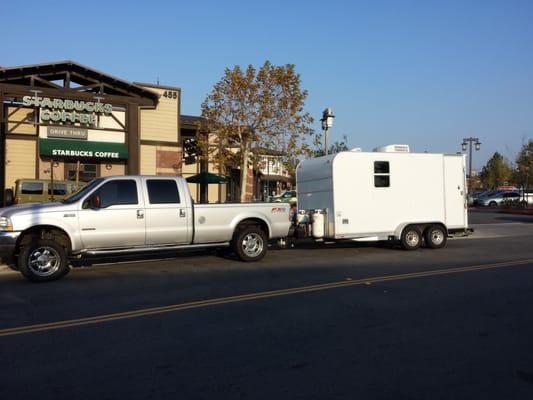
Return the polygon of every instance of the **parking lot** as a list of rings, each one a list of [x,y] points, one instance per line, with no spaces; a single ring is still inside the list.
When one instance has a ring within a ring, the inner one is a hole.
[[[307,244],[284,250],[272,250],[262,262],[250,265],[204,253],[160,254],[147,260],[117,260],[77,269],[61,281],[45,284],[31,284],[14,271],[1,270],[0,284],[0,398],[153,399],[168,398],[201,399],[224,398],[269,399],[273,398],[472,399],[521,399],[533,397],[533,321],[529,307],[533,300],[533,217],[483,212],[470,212],[470,222],[476,233],[470,237],[450,240],[446,249],[406,252],[387,244]]]

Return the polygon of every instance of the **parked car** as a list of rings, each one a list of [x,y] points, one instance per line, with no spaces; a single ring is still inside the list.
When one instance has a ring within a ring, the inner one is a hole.
[[[476,206],[482,205],[483,200],[489,197],[494,196],[500,193],[503,193],[503,191],[494,189],[493,190],[489,190],[481,192],[478,193],[472,196],[472,204]]]
[[[296,202],[297,198],[297,196],[296,191],[285,191],[285,192],[279,195],[275,196],[272,197],[272,201],[277,202],[292,203]]]
[[[86,185],[86,183],[82,182],[77,183],[73,181],[62,181],[54,180],[53,185],[53,191],[51,180],[33,179],[19,179],[15,181],[15,189],[6,189],[5,198],[6,205],[33,203],[40,203],[55,200],[59,201],[67,197]]]
[[[503,202],[507,201],[520,200],[520,193],[513,191],[507,191],[505,192],[500,192],[490,196],[480,198],[480,205],[485,206],[494,207],[502,204]]]

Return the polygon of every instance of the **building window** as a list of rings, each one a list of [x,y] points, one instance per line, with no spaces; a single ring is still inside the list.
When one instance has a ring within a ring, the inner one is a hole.
[[[175,180],[151,179],[153,180],[147,180],[147,186],[150,204],[173,204],[180,203],[179,195],[177,186]]]
[[[374,187],[390,187],[390,167],[388,161],[374,161]]]
[[[84,182],[88,182],[99,176],[98,175],[98,164],[90,164],[80,163],[79,170],[79,181]],[[65,163],[65,179],[72,181],[76,181],[77,169],[78,168],[76,163]]]

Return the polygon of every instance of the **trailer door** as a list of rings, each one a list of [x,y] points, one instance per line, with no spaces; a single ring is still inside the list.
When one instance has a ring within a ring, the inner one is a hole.
[[[448,228],[467,228],[467,210],[465,168],[464,157],[455,155],[444,155],[443,161],[444,165],[443,171],[444,175],[444,188],[446,220],[445,222]]]

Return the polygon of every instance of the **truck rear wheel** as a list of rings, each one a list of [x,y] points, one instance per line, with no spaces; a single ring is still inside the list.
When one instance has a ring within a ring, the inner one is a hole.
[[[233,244],[233,249],[240,260],[247,262],[257,261],[263,258],[267,251],[268,242],[266,235],[263,230],[256,226],[245,226],[239,230],[234,239]]]
[[[27,244],[23,246],[19,256],[19,270],[26,278],[32,281],[39,282],[49,281],[58,279],[64,276],[70,271],[68,263],[67,254],[65,248],[53,240],[35,238]]]
[[[408,226],[402,231],[401,238],[401,243],[402,247],[406,250],[415,250],[419,248],[422,240],[422,236],[420,230],[415,226]]]
[[[430,225],[426,230],[424,236],[425,242],[428,247],[433,249],[437,249],[442,248],[446,245],[447,237],[447,232],[442,226],[438,225]]]

